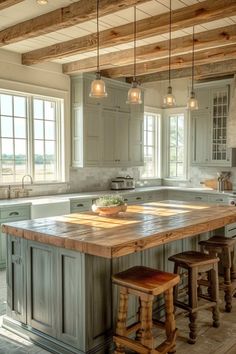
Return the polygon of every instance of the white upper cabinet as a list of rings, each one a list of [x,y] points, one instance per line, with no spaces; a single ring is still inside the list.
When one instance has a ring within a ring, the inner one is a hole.
[[[236,149],[227,149],[227,125],[229,106],[229,101],[230,87],[229,83],[224,82],[209,86],[196,88],[196,94],[199,104],[199,110],[191,112],[191,124],[192,146],[192,164],[196,164],[206,166],[221,166],[230,167],[236,165]]]
[[[143,165],[143,126],[144,106],[140,105],[134,108],[126,104],[128,91],[130,85],[112,80],[106,80],[106,86],[108,97],[100,100],[89,97],[91,82],[93,78],[89,75],[81,75],[72,79],[72,164],[74,167],[97,166],[111,166],[109,167],[136,166]]]

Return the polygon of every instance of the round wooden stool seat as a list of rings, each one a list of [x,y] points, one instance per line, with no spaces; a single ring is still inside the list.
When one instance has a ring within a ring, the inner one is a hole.
[[[179,299],[178,285],[175,286],[174,293],[174,305],[181,308],[189,312],[189,320],[190,318],[189,329],[190,329],[188,342],[193,345],[196,341],[197,335],[197,329],[196,325],[197,313],[200,309],[212,308],[213,326],[218,328],[219,324],[219,311],[218,307],[219,297],[218,266],[219,259],[217,256],[195,251],[186,251],[169,257],[170,261],[174,262],[174,274],[183,274],[181,268],[187,269],[188,275],[188,281],[187,286],[188,302]],[[200,284],[206,286],[208,290],[208,294],[203,294],[200,287]],[[200,283],[203,274],[206,274],[207,278],[203,283]],[[204,303],[199,303],[199,298],[206,300]]]
[[[175,353],[177,331],[175,323],[173,296],[173,287],[178,283],[180,279],[179,275],[165,272],[142,266],[136,266],[112,276],[113,284],[119,285],[119,309],[117,319],[116,332],[113,338],[116,346],[114,354],[125,354],[126,347],[139,353],[146,354],[160,354]],[[165,322],[161,323],[152,319],[153,306],[154,296],[164,294],[165,306]],[[138,313],[138,321],[130,326],[127,326],[128,301],[130,294],[138,297],[140,306]],[[158,326],[165,330],[166,334],[166,338],[161,344],[157,345],[156,340],[153,334],[153,326]],[[132,333],[136,333],[135,339],[129,337]]]
[[[218,258],[213,256],[213,257],[204,253],[196,251],[187,251],[172,256],[168,258],[170,261],[177,262],[183,266],[187,267],[185,268],[193,267],[215,263],[218,263],[219,259]]]
[[[232,308],[232,297],[236,292],[236,278],[235,280],[236,273],[234,264],[235,262],[235,256],[234,252],[236,243],[236,238],[229,238],[222,236],[214,236],[206,240],[200,241],[199,244],[203,252],[207,252],[208,255],[213,256],[218,256],[220,260],[219,265],[220,263],[220,269],[223,269],[224,283],[219,285],[220,289],[223,289],[225,293],[225,308],[226,312],[231,312]]]
[[[113,283],[122,286],[127,287],[130,289],[134,289],[146,293],[154,295],[158,295],[162,293],[168,289],[176,285],[179,281],[179,275],[171,273],[161,271],[146,267],[142,266],[136,266],[117,274],[112,277]]]
[[[234,238],[229,238],[222,236],[214,236],[208,239],[209,240],[204,240],[199,242],[199,245],[207,246],[212,247],[210,246],[223,247],[231,247],[235,245],[236,243],[236,239]]]

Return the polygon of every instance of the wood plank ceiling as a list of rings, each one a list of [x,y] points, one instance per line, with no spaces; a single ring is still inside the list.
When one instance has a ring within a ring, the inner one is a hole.
[[[47,5],[41,6],[34,0],[0,0],[0,44],[1,48],[22,54],[22,65],[33,65],[49,61],[62,64],[64,73],[73,75],[82,72],[92,72],[96,70],[96,0],[49,0]],[[168,70],[168,26],[169,16],[168,12],[169,0],[100,0],[100,31],[101,55],[100,62],[103,75],[109,77],[126,77],[128,82],[132,76],[133,68],[133,6],[137,4],[137,74],[140,82],[147,82],[166,79]],[[232,74],[236,71],[236,0],[172,0],[172,68],[173,72],[172,77],[188,77],[191,73],[192,26],[195,25],[196,74],[197,78],[202,78]]]

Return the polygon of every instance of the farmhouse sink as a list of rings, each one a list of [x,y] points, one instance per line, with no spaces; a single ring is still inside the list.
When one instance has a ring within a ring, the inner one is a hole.
[[[60,200],[52,198],[40,198],[40,199],[32,201],[31,210],[31,219],[42,218],[46,217],[55,216],[65,215],[70,213],[70,201],[68,200]]]

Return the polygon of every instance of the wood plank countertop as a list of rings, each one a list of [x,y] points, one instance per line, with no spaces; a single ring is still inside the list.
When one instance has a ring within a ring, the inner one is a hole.
[[[167,243],[216,229],[231,223],[236,222],[236,207],[221,205],[204,204],[193,202],[169,201],[154,202],[141,205],[136,205],[128,206],[127,212],[121,213],[115,217],[105,217],[89,212],[65,215],[65,216],[16,222],[2,225],[2,228],[5,233],[22,238],[89,254],[109,258],[114,258],[130,254]]]

